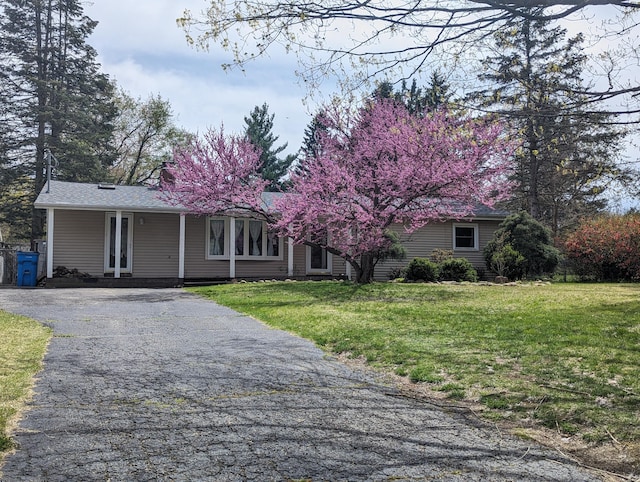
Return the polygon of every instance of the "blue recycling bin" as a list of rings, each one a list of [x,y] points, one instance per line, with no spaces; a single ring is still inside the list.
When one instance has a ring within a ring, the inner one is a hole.
[[[17,274],[17,286],[35,287],[37,283],[38,263],[39,253],[37,252],[17,252],[17,263],[18,267]]]

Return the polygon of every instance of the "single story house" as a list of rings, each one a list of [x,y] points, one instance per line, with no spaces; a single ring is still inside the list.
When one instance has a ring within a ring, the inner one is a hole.
[[[350,267],[345,261],[322,250],[293,244],[290,240],[279,238],[269,233],[264,222],[250,218],[227,216],[194,216],[178,206],[173,206],[160,199],[158,190],[150,187],[65,182],[52,180],[37,197],[34,207],[47,210],[46,267],[47,285],[56,286],[54,274],[59,266],[85,274],[84,282],[107,286],[155,286],[180,285],[186,282],[244,279],[318,279],[351,276]],[[410,235],[403,234],[402,239],[408,253],[407,260],[385,262],[376,267],[376,278],[385,281],[393,270],[405,265],[414,257],[428,257],[434,249],[452,250],[456,256],[468,258],[476,267],[484,269],[482,250],[507,213],[483,208],[471,219],[430,224]],[[265,193],[267,206],[277,194]],[[65,285],[59,279],[57,285]]]

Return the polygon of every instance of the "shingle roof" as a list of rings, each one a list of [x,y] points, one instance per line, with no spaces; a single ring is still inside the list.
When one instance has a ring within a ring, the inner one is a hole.
[[[104,210],[124,210],[147,211],[178,212],[186,211],[182,208],[170,205],[160,198],[160,191],[156,188],[141,186],[117,186],[105,184],[93,184],[66,182],[52,180],[48,193],[46,185],[35,201],[35,208],[58,208]]]
[[[186,208],[171,205],[161,199],[159,188],[140,186],[124,186],[118,185],[77,183],[52,180],[48,193],[46,184],[34,203],[36,208],[80,209],[113,211],[117,210],[136,211],[169,212],[187,212]],[[475,212],[475,218],[492,218],[501,219],[506,217],[510,212],[492,209],[479,204]],[[277,193],[264,192],[262,197],[267,209],[271,208],[275,200],[283,194]]]

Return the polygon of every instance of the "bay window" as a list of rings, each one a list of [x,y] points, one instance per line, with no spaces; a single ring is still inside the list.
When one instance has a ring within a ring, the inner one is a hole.
[[[232,228],[228,218],[209,217],[208,221],[207,250],[207,259],[229,259],[230,249],[234,249],[235,259],[267,260],[282,259],[282,240],[276,235],[268,231],[266,223],[260,220],[248,219],[236,219]]]

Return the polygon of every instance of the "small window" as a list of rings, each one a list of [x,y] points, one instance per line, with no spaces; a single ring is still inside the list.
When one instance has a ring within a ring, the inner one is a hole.
[[[269,257],[279,257],[280,253],[280,239],[277,235],[273,233],[267,232],[267,251],[266,255]]]
[[[251,220],[249,223],[249,256],[262,256],[263,225],[262,221],[255,221]]]
[[[219,259],[228,257],[228,222],[223,218],[208,218],[207,251],[207,259]]]
[[[454,250],[479,250],[478,241],[478,226],[475,224],[454,224],[454,230],[453,234],[454,240]]]
[[[245,223],[244,220],[235,220],[235,254],[238,256],[244,256],[244,227]]]
[[[316,246],[311,246],[310,249],[310,269],[318,271],[326,271],[328,268],[328,262],[327,253],[326,249]]]
[[[330,273],[332,270],[332,255],[325,249],[319,246],[307,246],[306,253],[306,263],[307,273]],[[326,243],[326,238],[321,242]]]

